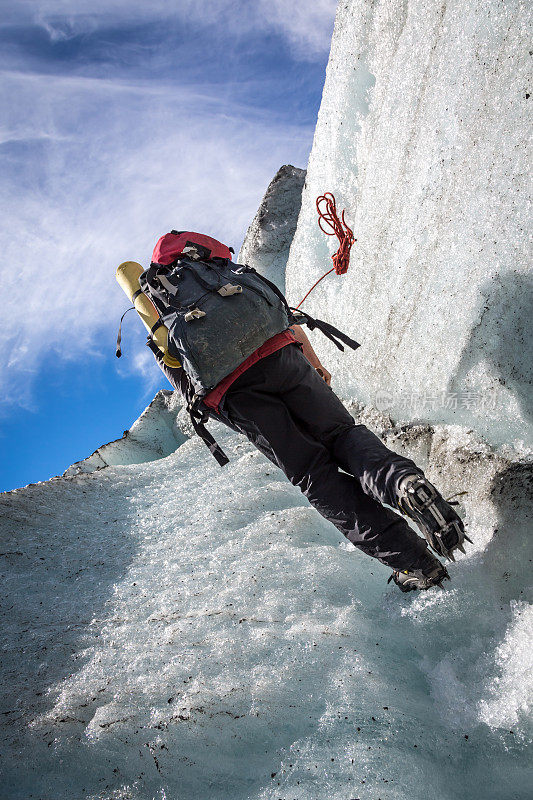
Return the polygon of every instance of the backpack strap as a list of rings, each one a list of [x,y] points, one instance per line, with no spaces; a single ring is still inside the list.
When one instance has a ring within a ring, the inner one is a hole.
[[[158,328],[164,326],[164,324],[161,319],[158,319],[150,329],[150,333],[152,337],[153,337]]]
[[[342,351],[345,349],[340,342],[343,342],[352,349],[355,350],[361,345],[341,331],[330,324],[324,321],[313,318],[307,313],[295,308],[290,308],[293,313],[294,324],[306,324],[310,330],[318,329]],[[301,317],[296,316],[301,314]]]
[[[142,276],[149,287],[156,276],[157,271],[160,265],[156,264],[155,262],[151,262],[149,267]]]
[[[220,446],[204,425],[209,420],[209,415],[207,412],[200,410],[199,406],[202,398],[195,394],[191,401],[187,406],[187,410],[190,416],[192,424],[196,433],[206,445],[220,466],[223,467],[229,463],[229,459]]]
[[[236,271],[238,275],[238,271],[253,273],[277,295],[285,307],[289,320],[289,324],[296,324],[294,315],[284,295],[278,287],[254,268],[248,265],[244,265],[242,269]]]
[[[316,319],[300,309],[289,306],[285,297],[278,287],[252,267],[245,265],[244,271],[254,272],[263,282],[269,286],[282,301],[288,313],[290,324],[300,325],[305,324],[312,330],[316,329],[321,331],[324,335],[334,343],[339,350],[344,351],[344,348],[340,342],[342,342],[354,350],[361,345],[341,331],[330,324],[324,321]]]
[[[122,354],[121,349],[121,328],[123,320],[126,314],[131,310],[135,310],[135,306],[133,305],[126,310],[122,315],[120,320],[118,333],[117,337],[116,348],[116,358],[120,358]],[[134,298],[138,295],[135,293]]]

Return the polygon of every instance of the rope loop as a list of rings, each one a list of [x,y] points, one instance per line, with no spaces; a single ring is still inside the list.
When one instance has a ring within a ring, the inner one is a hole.
[[[345,211],[343,209],[340,220],[337,213],[335,197],[332,193],[328,192],[318,197],[316,201],[316,206],[318,214],[318,224],[321,230],[328,236],[337,236],[339,243],[339,248],[332,257],[336,274],[344,274],[348,271],[351,246],[355,240],[353,232],[345,220]],[[321,204],[325,204],[325,210],[321,209]],[[324,228],[325,223],[330,229]]]
[[[316,198],[316,206],[318,214],[318,224],[323,233],[329,236],[337,236],[339,243],[338,250],[331,256],[334,266],[319,278],[296,307],[298,309],[317,285],[328,275],[334,271],[339,275],[345,274],[349,266],[350,252],[352,245],[356,241],[352,230],[348,225],[345,218],[345,210],[342,211],[340,220],[337,213],[335,197],[330,191]],[[320,207],[325,204],[325,209]]]

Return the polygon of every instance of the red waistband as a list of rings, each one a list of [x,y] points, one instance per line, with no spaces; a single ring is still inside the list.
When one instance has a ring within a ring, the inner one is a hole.
[[[275,335],[269,339],[248,357],[232,372],[227,376],[212,390],[203,399],[204,404],[217,411],[220,403],[224,395],[233,382],[250,367],[261,359],[275,352],[285,346],[297,341],[291,330],[289,329]]]

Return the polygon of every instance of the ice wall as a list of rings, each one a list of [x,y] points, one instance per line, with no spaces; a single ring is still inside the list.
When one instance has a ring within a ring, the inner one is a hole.
[[[530,576],[533,475],[528,453],[505,446],[495,450],[463,426],[394,422],[385,412],[356,402],[348,403],[357,420],[372,427],[389,446],[415,459],[446,495],[461,491],[461,510],[474,543],[450,570],[453,579],[445,591],[403,595],[385,583],[390,571],[359,553],[311,509],[297,489],[244,440],[227,430],[213,430],[232,460],[222,471],[197,437],[187,438],[172,393],[162,392],[123,439],[110,443],[59,478],[0,496],[2,681],[0,786],[10,800],[52,797],[56,800],[229,800],[348,800],[471,800],[527,798],[531,790],[526,748],[532,737]],[[513,217],[510,192],[501,190],[512,159],[518,170],[522,155],[495,144],[520,135],[507,75],[518,32],[517,4],[440,5],[381,3],[346,3],[339,10],[326,90],[310,166],[312,188],[306,191],[289,267],[289,293],[295,301],[328,266],[329,243],[315,227],[314,196],[331,188],[356,222],[357,243],[348,276],[323,283],[307,306],[352,332],[364,347],[341,361],[317,338],[343,396],[378,401],[377,390],[401,392],[424,375],[447,392],[467,378],[492,398],[495,378],[507,369],[503,400],[516,403],[510,419],[469,408],[429,410],[419,416],[471,420],[493,438],[512,438],[526,418],[519,389],[528,375],[514,342],[526,334],[526,286],[518,244],[519,211]],[[268,195],[240,256],[279,282],[290,236],[288,214],[297,207],[295,183],[284,201]],[[493,147],[485,172],[496,199],[491,201],[478,169]],[[516,131],[494,108],[497,96],[513,115]],[[506,239],[485,236],[491,218],[504,229]],[[484,315],[477,312],[487,280],[493,288]],[[393,396],[394,418],[416,414]],[[489,276],[479,246],[498,257]],[[500,132],[474,124],[487,114]],[[454,57],[458,74],[454,94],[449,87]],[[478,87],[479,109],[472,106],[473,83]],[[506,259],[512,251],[519,255],[511,268]],[[451,236],[446,252],[441,234]]]
[[[239,263],[247,264],[253,267],[279,287],[281,291],[285,291],[285,269],[300,210],[302,193],[306,172],[291,165],[284,165],[278,171],[269,185],[256,214],[247,232],[237,259]]]
[[[451,0],[347,0],[339,4],[325,86],[303,196],[301,212],[287,267],[287,295],[295,302],[329,266],[334,243],[318,230],[314,198],[325,191],[333,191],[357,235],[347,276],[330,276],[317,288],[303,307],[349,331],[363,345],[356,353],[342,356],[319,336],[314,338],[343,396],[355,396],[390,412],[396,419],[456,423],[472,426],[494,444],[517,439],[533,445],[532,351],[533,281],[528,266],[528,143],[531,120],[528,81],[531,5],[514,0]]]
[[[531,791],[526,748],[531,739],[531,609],[526,602],[533,483],[531,464],[495,453],[461,429],[424,426],[394,427],[385,415],[353,406],[357,418],[377,430],[389,444],[417,458],[444,491],[468,490],[461,498],[474,545],[449,568],[453,579],[445,591],[405,595],[386,583],[389,570],[357,551],[314,511],[280,472],[246,441],[227,430],[213,429],[232,462],[222,471],[198,437],[191,438],[165,459],[58,478],[0,496],[2,681],[0,795],[11,800],[172,800],[379,800],[525,800]]]

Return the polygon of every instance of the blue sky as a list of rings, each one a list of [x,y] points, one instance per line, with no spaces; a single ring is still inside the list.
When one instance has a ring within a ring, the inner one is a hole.
[[[322,91],[336,3],[332,0],[282,2],[278,0],[155,0],[133,4],[130,0],[3,0],[0,21],[0,198],[2,205],[0,244],[3,294],[0,333],[0,491],[54,476],[104,443],[122,435],[152,398],[157,389],[168,386],[144,344],[143,327],[129,314],[123,329],[124,358],[114,358],[116,328],[127,301],[113,279],[116,265],[127,258],[148,264],[155,239],[171,228],[203,230],[238,249],[268,183],[282,163],[306,166]]]

